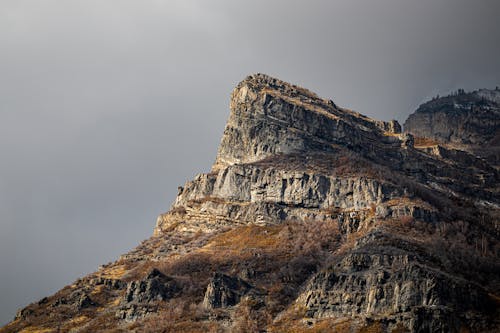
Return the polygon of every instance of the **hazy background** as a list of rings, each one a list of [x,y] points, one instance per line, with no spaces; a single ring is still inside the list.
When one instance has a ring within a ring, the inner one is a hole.
[[[114,259],[151,235],[157,214],[167,210],[178,187],[197,173],[207,171],[213,161],[228,113],[228,99],[232,88],[249,73],[264,72],[306,87],[340,104],[381,120],[396,118],[402,122],[424,99],[460,88],[471,89],[500,86],[500,2],[496,0],[399,0],[291,1],[125,0],[43,0],[0,0],[0,325],[12,319],[17,309],[52,293],[81,276]]]

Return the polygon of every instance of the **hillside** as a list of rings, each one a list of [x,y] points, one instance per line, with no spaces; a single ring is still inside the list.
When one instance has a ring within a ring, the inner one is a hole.
[[[453,133],[446,141],[437,129],[438,115],[451,101],[435,100],[423,105],[406,123],[404,133],[396,121],[378,121],[339,106],[307,90],[262,74],[255,74],[240,82],[231,94],[230,113],[212,169],[179,187],[177,197],[168,211],[158,217],[153,236],[128,253],[59,291],[20,310],[12,322],[1,328],[0,332],[317,332],[498,332],[500,328],[500,177],[494,148],[498,126],[498,109],[493,98],[485,108],[482,99],[471,100],[467,110],[480,110],[487,120],[479,130],[453,130],[458,123],[447,122],[446,126]],[[489,155],[480,155],[478,146]]]
[[[493,165],[500,166],[500,91],[498,87],[494,90],[482,89],[471,92],[460,90],[453,94],[443,97],[434,99],[420,106],[406,121],[404,125],[405,130],[419,137],[423,137],[431,140],[435,143],[461,150],[465,150],[486,159]]]

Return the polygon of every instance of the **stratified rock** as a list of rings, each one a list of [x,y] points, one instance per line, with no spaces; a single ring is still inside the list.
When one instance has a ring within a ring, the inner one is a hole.
[[[397,143],[398,139],[392,136],[384,136],[385,129],[397,132],[399,127],[394,122],[390,124],[374,120],[355,112],[341,108],[309,91],[263,74],[257,74],[248,77],[238,85],[232,93],[230,106],[231,112],[219,148],[213,169],[217,170],[226,165],[254,162],[278,154],[284,154],[319,151],[324,152],[332,151],[332,144],[342,144],[357,150],[370,149],[376,143],[386,144]]]
[[[378,235],[372,240],[368,241],[366,245],[348,254],[335,263],[315,275],[296,302],[307,309],[307,316],[315,318],[340,317],[350,314],[370,318],[382,318],[389,322],[402,323],[412,332],[456,332],[463,326],[474,313],[487,312],[495,306],[483,289],[479,286],[462,279],[455,278],[440,271],[438,267],[434,266],[431,259],[415,254],[423,251],[408,243],[401,243],[397,249],[382,244],[387,241],[387,235]],[[397,243],[393,239],[392,244]]]

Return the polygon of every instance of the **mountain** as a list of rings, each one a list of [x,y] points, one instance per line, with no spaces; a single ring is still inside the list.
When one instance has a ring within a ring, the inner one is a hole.
[[[460,88],[456,93],[442,98],[436,98],[420,106],[415,113],[409,116],[404,125],[406,130],[420,137],[432,140],[432,143],[437,143],[457,149],[469,151],[473,154],[484,158],[496,166],[500,166],[500,91],[498,87],[494,90],[482,89],[467,93]]]
[[[421,106],[406,122],[404,133],[396,121],[378,121],[339,106],[307,90],[262,74],[246,77],[232,92],[229,117],[212,169],[179,187],[177,196],[169,211],[158,217],[153,236],[128,253],[48,297],[19,310],[15,319],[0,332],[366,332],[498,332],[500,328],[500,195],[498,159],[494,149],[498,136],[498,103],[496,91],[482,91],[436,99]]]

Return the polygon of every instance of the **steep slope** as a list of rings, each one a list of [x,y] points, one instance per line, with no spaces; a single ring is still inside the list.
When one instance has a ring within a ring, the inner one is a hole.
[[[500,218],[499,172],[491,163],[467,151],[439,146],[416,146],[412,134],[402,134],[398,122],[376,121],[325,100],[306,90],[262,74],[246,77],[233,91],[230,105],[231,111],[212,170],[195,178],[178,189],[178,195],[169,212],[159,215],[153,236],[129,253],[49,297],[20,310],[14,321],[0,332],[66,331],[83,332],[107,331],[168,332],[309,332],[328,331],[351,332],[494,332],[499,330],[500,290]]]

